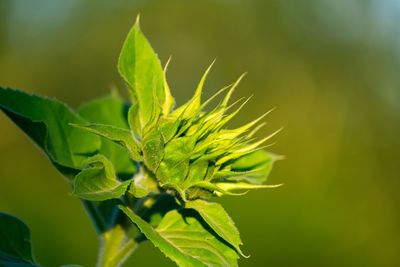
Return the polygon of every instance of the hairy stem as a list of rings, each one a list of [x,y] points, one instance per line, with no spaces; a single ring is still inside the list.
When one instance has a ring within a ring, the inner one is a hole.
[[[108,231],[104,233],[101,237],[101,248],[99,254],[98,262],[97,267],[116,267],[121,265],[136,248],[138,244],[134,240],[127,237],[124,229],[120,225],[116,225],[115,227]]]
[[[138,246],[138,243],[135,241],[131,239],[130,239],[122,246],[112,258],[110,262],[112,264],[109,266],[119,266],[126,261],[129,256],[133,253]]]

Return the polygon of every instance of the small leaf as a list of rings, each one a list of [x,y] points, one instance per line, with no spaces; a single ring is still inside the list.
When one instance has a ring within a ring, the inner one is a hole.
[[[224,190],[225,189],[221,188],[214,183],[207,181],[201,181],[192,185],[192,188],[197,188],[195,187],[206,189],[212,191],[217,195],[219,196],[221,195],[225,195],[238,196],[246,194],[247,192],[240,193],[236,193]]]
[[[126,105],[124,100],[118,95],[116,91],[114,91],[109,95],[86,103],[79,108],[79,114],[90,123],[105,124],[125,129],[130,129],[127,122]],[[119,145],[105,138],[101,138],[101,146],[98,153],[102,154],[108,158],[113,164],[117,173],[126,176],[130,176],[136,172],[136,164],[131,159],[127,150]]]
[[[148,195],[149,193],[149,191],[141,187],[136,186],[134,183],[131,183],[131,184],[128,191],[131,194],[136,198],[142,198]]]
[[[142,135],[142,129],[139,118],[139,113],[138,115],[139,109],[139,105],[136,103],[134,103],[129,107],[128,112],[128,121],[130,128],[135,135],[136,136],[140,139],[141,139]]]
[[[171,94],[169,86],[167,82],[166,75],[166,74],[171,58],[169,58],[164,68],[163,74],[164,90],[165,100],[162,106],[163,114],[165,116],[169,115],[172,109],[175,104],[175,100]]]
[[[190,165],[190,169],[188,174],[184,182],[183,188],[189,188],[193,184],[197,182],[201,181],[205,178],[208,168],[208,161],[204,161],[200,159],[201,160],[197,160],[191,164]]]
[[[272,185],[264,185],[254,184],[242,182],[223,182],[219,183],[215,183],[215,185],[222,189],[231,192],[229,191],[244,190],[255,189],[259,189],[276,188],[282,186],[282,184]]]
[[[125,129],[120,128],[109,125],[99,124],[88,124],[84,125],[76,124],[71,124],[73,127],[82,129],[95,134],[106,138],[122,146],[127,149],[132,159],[137,160],[141,160],[140,150],[141,151],[139,143],[135,139],[130,131]]]
[[[89,167],[80,172],[76,177],[74,181],[74,189],[73,194],[83,199],[94,201],[102,201],[123,196],[132,180],[121,182],[117,179],[113,165],[107,158],[99,154],[88,160]]]
[[[179,266],[189,267],[196,266],[237,266],[238,255],[235,250],[220,240],[215,236],[204,226],[204,222],[189,210],[183,210],[179,212],[176,210],[169,211],[164,217],[156,229],[149,224],[126,207],[120,207],[123,211],[139,228],[152,243]]]
[[[21,267],[38,266],[33,259],[31,246],[30,233],[29,229],[22,221],[15,217],[4,213],[0,213],[0,266],[15,267]]]
[[[174,111],[173,114],[174,117],[182,117],[183,119],[187,119],[193,117],[200,110],[201,104],[201,97],[205,81],[208,75],[208,74],[215,62],[215,59],[206,70],[201,79],[198,85],[194,95],[187,103],[181,106]]]
[[[238,128],[234,129],[224,130],[226,129],[221,130],[218,134],[218,138],[222,140],[225,139],[232,139],[236,138],[244,133],[254,126],[258,123],[273,110],[270,110],[259,117],[248,123]],[[259,126],[255,128],[252,132],[247,135],[250,138],[257,131],[259,127],[264,125],[265,124],[260,124]]]
[[[229,243],[243,256],[243,254],[240,249],[240,245],[242,245],[242,243],[239,232],[231,218],[221,205],[217,203],[208,202],[200,199],[192,201],[185,202],[185,208],[190,208],[196,210],[212,229],[222,238]]]
[[[139,173],[135,176],[133,181],[130,186],[129,190],[129,194],[130,193],[137,198],[141,198],[144,197],[150,193],[159,193],[158,185],[156,179],[152,173],[144,168],[142,168]]]
[[[177,132],[178,129],[180,125],[181,120],[179,119],[171,118],[173,119],[162,118],[160,121],[160,125],[159,127],[165,144],[169,142],[174,136]]]
[[[246,74],[247,73],[244,73],[233,83],[228,92],[224,98],[220,106],[224,108],[227,107],[229,101],[234,91],[239,84],[240,82]]]
[[[99,138],[90,134],[81,131],[68,125],[71,123],[83,124],[87,122],[64,104],[54,99],[42,97],[16,90],[0,88],[0,109],[15,123],[38,145],[61,172],[66,173],[70,168],[75,169],[79,169],[83,167],[88,154],[92,154],[99,149],[101,143]]]
[[[131,93],[133,102],[138,104],[139,109],[137,114],[142,128],[149,122],[156,107],[163,105],[165,99],[164,84],[164,74],[159,59],[148,41],[140,30],[139,21],[139,16],[136,22],[128,34],[123,45],[119,58],[118,65],[119,72],[128,85]],[[157,98],[157,100],[154,99],[154,94]]]
[[[164,157],[157,171],[157,178],[161,180],[163,184],[164,183],[168,183],[177,184],[182,183],[187,174],[189,170],[189,166],[190,156],[193,150],[194,146],[196,140],[191,137],[181,137],[171,140],[166,146],[164,152]]]
[[[259,185],[265,182],[272,169],[273,165],[276,160],[280,159],[280,157],[268,152],[262,150],[258,150],[254,152],[241,157],[235,161],[232,165],[232,171],[248,171],[249,173],[231,178],[231,180],[242,180],[246,181],[250,183]]]
[[[164,144],[163,137],[161,133],[158,129],[156,129],[145,135],[142,142],[143,146],[143,158],[145,162],[147,167],[152,171],[155,172],[157,169],[164,155]]]

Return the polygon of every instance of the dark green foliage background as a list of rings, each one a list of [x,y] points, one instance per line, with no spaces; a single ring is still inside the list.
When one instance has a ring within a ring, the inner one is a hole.
[[[0,84],[53,96],[77,108],[81,102],[106,94],[113,84],[122,88],[123,84],[116,71],[117,56],[127,32],[140,11],[142,28],[165,64],[169,55],[174,55],[169,70],[169,82],[179,104],[191,96],[204,69],[217,56],[217,61],[206,87],[207,96],[233,81],[244,71],[250,72],[237,91],[236,97],[255,95],[251,102],[231,125],[239,125],[275,106],[277,110],[268,117],[269,124],[258,135],[266,135],[283,125],[286,129],[275,138],[277,142],[270,150],[287,156],[286,160],[277,164],[270,178],[271,183],[285,183],[284,188],[255,191],[242,198],[226,197],[222,200],[242,233],[244,252],[253,255],[250,259],[240,261],[240,266],[397,266],[400,262],[399,163],[400,137],[400,48],[399,30],[400,6],[396,1],[385,0],[375,1],[316,0],[304,1],[177,1],[108,1],[50,0],[44,1],[0,0]],[[69,195],[70,188],[48,161],[4,115],[0,115],[0,210],[12,213],[25,221],[31,228],[35,254],[44,267],[72,263],[93,266],[97,251],[96,236],[78,200]],[[139,249],[129,262],[138,266],[174,266],[149,243]]]

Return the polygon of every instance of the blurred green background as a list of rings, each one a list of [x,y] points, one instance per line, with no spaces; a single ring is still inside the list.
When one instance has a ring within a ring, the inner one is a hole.
[[[226,197],[221,200],[236,222],[245,244],[243,250],[253,256],[239,261],[241,266],[400,266],[400,183],[399,179],[400,123],[400,2],[395,0],[373,0],[243,1],[236,0],[170,1],[107,1],[49,0],[44,1],[0,0],[0,84],[58,98],[75,107],[86,100],[106,94],[113,85],[124,88],[116,70],[116,62],[123,40],[139,12],[143,30],[164,63],[169,56],[174,55],[169,70],[169,80],[179,104],[191,95],[204,69],[215,57],[218,61],[208,81],[206,95],[210,95],[246,71],[248,75],[236,93],[237,98],[254,94],[250,103],[231,125],[235,126],[254,118],[273,107],[278,107],[267,119],[269,124],[259,133],[260,138],[283,126],[285,130],[273,139],[277,143],[269,149],[288,158],[277,164],[269,180],[271,184],[286,183],[282,188],[252,192],[244,197]],[[14,214],[23,219],[31,228],[35,255],[44,266],[58,266],[69,262],[94,267],[97,251],[97,238],[78,200],[69,195],[70,189],[63,179],[19,129],[4,116],[0,114],[0,210]],[[175,266],[148,242],[135,253],[126,266]]]

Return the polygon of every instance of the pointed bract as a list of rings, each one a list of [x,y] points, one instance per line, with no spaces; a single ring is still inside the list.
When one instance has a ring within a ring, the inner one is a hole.
[[[123,45],[119,58],[118,65],[118,69],[120,74],[127,84],[129,88],[132,99],[132,101],[138,104],[139,108],[137,115],[139,119],[141,127],[144,127],[151,119],[152,113],[157,106],[162,106],[165,100],[164,81],[164,73],[157,55],[154,51],[150,44],[141,31],[139,24],[139,16],[137,21],[128,34]],[[157,96],[157,100],[153,99],[155,94]]]

